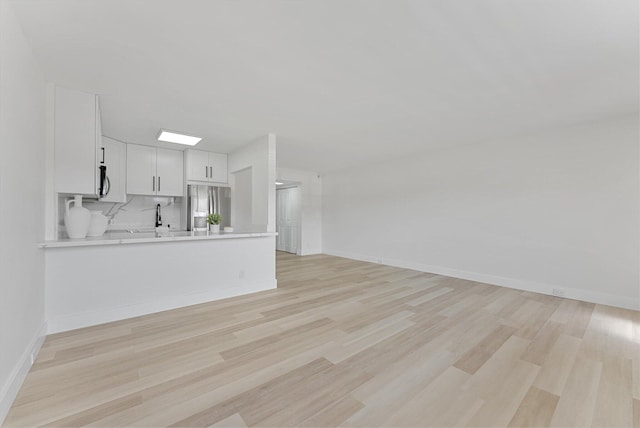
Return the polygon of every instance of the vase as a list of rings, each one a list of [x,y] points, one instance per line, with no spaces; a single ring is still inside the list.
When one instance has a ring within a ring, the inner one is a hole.
[[[89,230],[91,215],[88,209],[87,209],[82,206],[82,195],[75,195],[74,199],[66,201],[64,220],[64,224],[69,238],[76,239],[81,239],[86,237]],[[69,206],[72,202],[74,203],[73,209]]]
[[[209,224],[209,231],[213,233],[219,233],[220,231],[220,225],[218,224]]]
[[[91,237],[95,237],[103,235],[107,228],[108,222],[108,218],[104,215],[103,215],[101,211],[90,211],[91,216],[90,219],[90,223],[88,231],[87,236]]]

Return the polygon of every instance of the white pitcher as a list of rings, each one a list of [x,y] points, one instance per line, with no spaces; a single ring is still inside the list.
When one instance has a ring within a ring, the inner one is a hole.
[[[64,219],[65,228],[70,239],[81,239],[86,237],[89,229],[91,215],[88,209],[82,207],[82,195],[75,195],[73,200],[68,200],[66,203]],[[75,202],[73,208],[70,208],[71,202]]]
[[[104,215],[103,215],[101,211],[90,211],[91,216],[90,223],[87,235],[89,237],[95,237],[103,235],[107,228],[108,224],[108,218]]]

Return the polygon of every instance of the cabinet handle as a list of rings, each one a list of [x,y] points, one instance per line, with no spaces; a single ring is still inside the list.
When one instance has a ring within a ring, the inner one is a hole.
[[[209,169],[210,167],[210,178],[213,178],[212,168],[210,165]]]
[[[105,162],[105,149],[103,146],[101,149],[102,153],[102,157],[101,164],[104,164]]]
[[[158,176],[158,193],[161,189],[161,183],[160,178],[162,177]]]
[[[155,176],[153,176],[152,181],[152,189],[155,193]]]
[[[206,178],[208,178],[208,168],[209,167],[205,166],[205,170]]]

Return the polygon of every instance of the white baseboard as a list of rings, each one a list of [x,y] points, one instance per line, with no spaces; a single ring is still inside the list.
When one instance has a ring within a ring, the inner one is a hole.
[[[306,249],[308,250],[301,251],[300,254],[302,256],[320,254],[322,254],[322,251],[319,249],[310,249],[312,250]]]
[[[40,329],[32,339],[20,358],[17,362],[7,380],[0,390],[0,424],[1,426],[8,413],[32,365],[32,356],[34,361],[47,335],[47,324],[44,322]]]
[[[553,289],[562,289],[566,298],[634,310],[640,310],[640,299],[581,289],[566,287],[562,285],[556,285],[505,277],[484,274],[449,268],[399,260],[384,258],[382,264],[397,267],[473,281],[543,294],[553,295]],[[381,258],[335,250],[323,250],[324,254],[373,263],[378,263]]]
[[[53,317],[48,319],[48,333],[51,334],[95,325],[178,308],[222,299],[277,288],[277,279],[255,283],[237,284],[225,287],[220,287],[215,290],[204,292],[166,297],[155,301],[95,311],[76,313]]]

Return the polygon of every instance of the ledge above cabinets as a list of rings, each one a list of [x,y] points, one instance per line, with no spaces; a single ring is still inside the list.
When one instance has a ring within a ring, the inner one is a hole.
[[[227,173],[227,155],[199,150],[191,149],[184,150],[185,158],[185,172],[187,182],[192,181],[211,183],[221,183],[225,184],[228,182]]]

